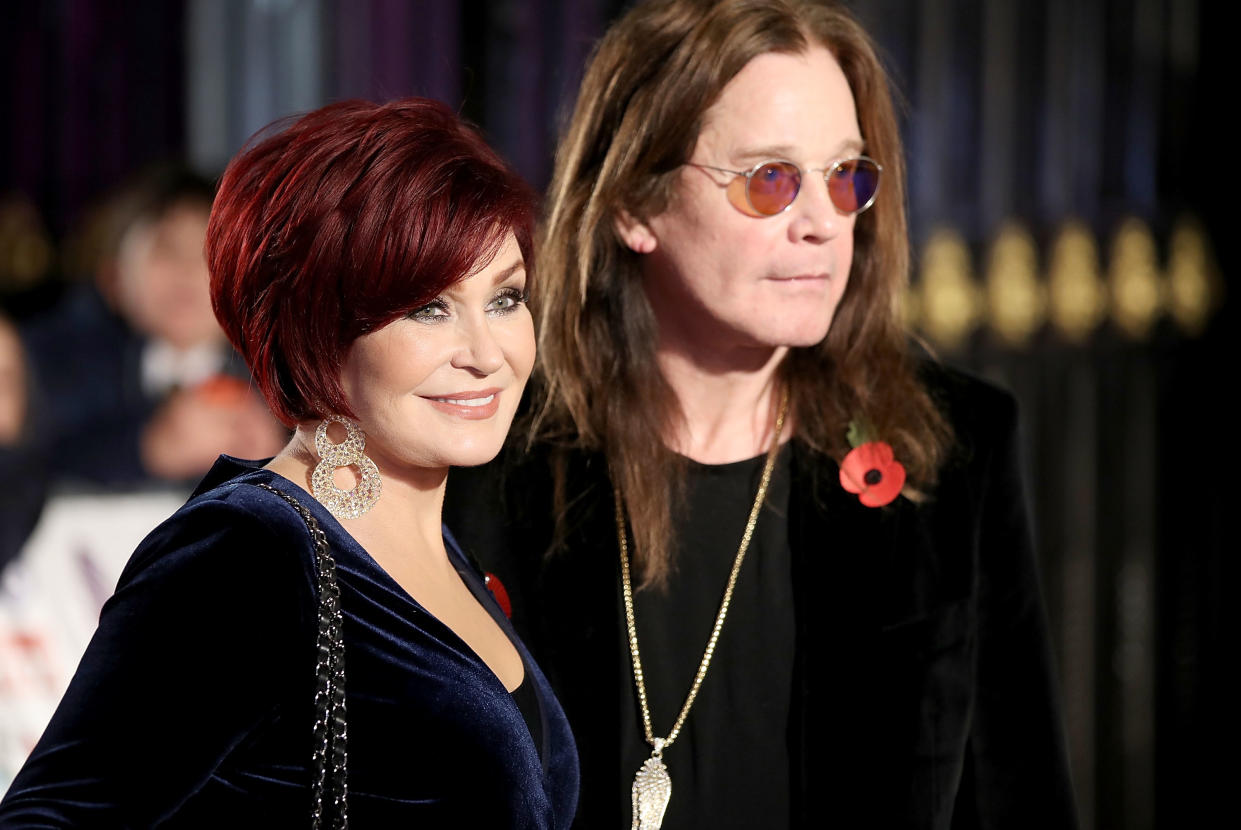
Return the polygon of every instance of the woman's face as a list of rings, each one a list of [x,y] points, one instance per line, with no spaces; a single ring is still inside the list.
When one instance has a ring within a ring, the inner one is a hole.
[[[536,354],[532,319],[525,301],[526,272],[518,243],[511,232],[492,260],[478,272],[454,284],[429,305],[353,342],[341,371],[342,388],[366,437],[366,452],[384,474],[411,467],[431,468],[477,465],[492,460],[503,444]]]
[[[851,89],[838,63],[826,49],[817,46],[801,54],[766,53],[753,59],[733,78],[707,114],[690,162],[744,172],[765,159],[794,161],[804,171],[800,194],[784,213],[767,217],[748,216],[730,202],[726,187],[743,185],[728,174],[682,166],[677,190],[667,210],[645,222],[619,223],[622,236],[632,249],[647,254],[643,262],[644,287],[660,325],[661,347],[729,354],[730,350],[813,345],[824,338],[845,289],[852,261],[854,217],[840,213],[830,200],[821,169],[864,150]]]

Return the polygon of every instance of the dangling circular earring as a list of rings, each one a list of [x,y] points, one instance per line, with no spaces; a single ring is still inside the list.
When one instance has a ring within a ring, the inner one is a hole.
[[[330,416],[318,425],[315,436],[315,447],[321,459],[312,473],[311,482],[313,496],[336,518],[357,518],[368,512],[381,494],[381,481],[376,465],[364,454],[365,438],[356,424],[345,418]],[[351,466],[357,470],[359,481],[352,490],[343,490],[336,485],[333,476],[336,468]],[[326,432],[331,423],[343,424],[347,432],[347,438],[339,444],[332,443]]]

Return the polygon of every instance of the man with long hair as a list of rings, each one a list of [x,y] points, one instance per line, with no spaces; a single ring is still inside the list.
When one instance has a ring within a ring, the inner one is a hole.
[[[839,4],[806,0],[647,0],[612,25],[590,62],[558,155],[540,240],[538,386],[526,431],[492,469],[453,479],[448,514],[470,506],[466,545],[485,552],[507,550],[515,616],[550,670],[580,744],[583,782],[579,827],[1071,827],[1075,821],[1047,632],[1016,461],[1015,406],[1011,396],[913,355],[897,304],[909,272],[903,156],[887,78],[866,31]],[[490,501],[494,524],[477,523]]]

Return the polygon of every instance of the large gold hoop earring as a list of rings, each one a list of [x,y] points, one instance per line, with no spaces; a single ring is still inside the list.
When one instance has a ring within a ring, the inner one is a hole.
[[[315,447],[321,459],[312,473],[311,482],[313,496],[336,518],[357,518],[368,512],[381,494],[381,480],[376,465],[364,454],[365,438],[356,424],[342,417],[330,416],[318,425],[315,436]],[[345,466],[355,467],[360,480],[352,490],[344,490],[336,485],[333,476],[336,469]],[[332,442],[326,433],[331,423],[343,424],[347,433],[345,440],[338,444]]]

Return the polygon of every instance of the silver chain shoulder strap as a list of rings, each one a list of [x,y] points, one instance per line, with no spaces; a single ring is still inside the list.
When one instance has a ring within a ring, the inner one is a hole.
[[[312,830],[348,830],[347,791],[347,730],[346,725],[344,646],[342,631],[343,620],[335,564],[327,538],[313,515],[295,498],[265,483],[256,486],[279,496],[296,510],[306,524],[315,548],[315,564],[318,598],[318,613],[315,706],[316,714],[313,729],[313,760]],[[325,804],[329,814],[325,821]]]

